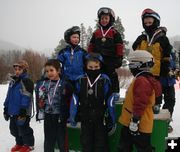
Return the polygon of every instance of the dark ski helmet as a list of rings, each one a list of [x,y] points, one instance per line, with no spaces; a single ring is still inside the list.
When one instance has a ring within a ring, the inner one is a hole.
[[[148,8],[143,11],[141,16],[143,27],[146,28],[144,24],[144,18],[149,17],[155,18],[154,19],[154,21],[152,26],[156,28],[160,25],[160,17],[158,13],[153,10],[149,8]]]
[[[80,38],[80,27],[78,26],[74,26],[68,29],[64,32],[64,38],[67,44],[68,43],[70,42],[70,36],[74,34],[78,34]]]
[[[101,16],[105,14],[110,15],[110,20],[111,26],[115,21],[115,15],[114,11],[110,8],[107,7],[103,7],[99,9],[97,13],[98,18],[99,20],[99,24],[100,22]]]
[[[99,61],[102,65],[103,61],[103,57],[98,53],[90,53],[88,54],[87,54],[85,58],[86,60],[86,62],[91,61]]]

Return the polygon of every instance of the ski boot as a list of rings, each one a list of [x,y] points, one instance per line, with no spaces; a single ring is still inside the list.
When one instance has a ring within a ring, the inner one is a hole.
[[[17,145],[17,144],[11,148],[11,152],[17,152],[24,146],[20,145]]]
[[[35,149],[34,148],[33,146],[29,146],[25,145],[18,151],[21,152],[29,152]]]

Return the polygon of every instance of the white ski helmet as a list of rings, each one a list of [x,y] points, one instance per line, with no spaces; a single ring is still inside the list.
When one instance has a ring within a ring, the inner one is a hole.
[[[153,58],[152,54],[145,50],[138,50],[130,52],[128,56],[129,66],[130,69],[135,69],[149,71],[152,66],[154,65]]]

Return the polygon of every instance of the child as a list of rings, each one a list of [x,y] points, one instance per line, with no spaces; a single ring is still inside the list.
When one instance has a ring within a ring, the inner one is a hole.
[[[76,124],[77,109],[79,109],[80,114],[79,114],[81,122],[81,136],[82,152],[107,152],[108,147],[107,146],[107,132],[106,130],[104,117],[107,106],[108,107],[111,118],[111,124],[108,125],[112,127],[115,123],[115,115],[114,111],[113,98],[115,98],[111,95],[110,82],[109,78],[105,75],[101,73],[101,68],[102,58],[103,57],[98,54],[89,54],[86,58],[86,73],[78,78],[76,88],[76,95],[74,92],[70,107],[70,119],[71,125],[75,126]]]
[[[75,83],[75,79],[80,75],[84,74],[84,58],[86,54],[86,51],[79,46],[80,40],[80,29],[78,26],[74,26],[66,30],[64,34],[64,38],[67,44],[68,44],[65,48],[60,51],[57,57],[57,59],[61,62],[63,67],[62,76],[69,80],[72,84],[74,87]]]
[[[34,148],[34,137],[32,127],[31,129],[30,125],[33,97],[33,90],[34,86],[27,73],[28,68],[28,64],[25,60],[21,60],[16,63],[13,64],[14,72],[15,76],[12,76],[12,80],[10,82],[7,94],[7,96],[4,103],[4,117],[7,122],[10,118],[10,131],[12,135],[13,136],[14,136],[16,141],[16,145],[15,146],[11,148],[11,152],[17,152],[15,151],[22,152],[28,152],[33,150]]]
[[[121,132],[120,142],[118,151],[121,152],[132,152],[133,150],[133,145],[135,145],[137,149],[138,152],[152,152],[151,141],[151,136],[153,125],[153,106],[155,103],[156,98],[160,96],[161,94],[161,86],[158,80],[156,80],[150,72],[149,73],[151,67],[153,66],[153,56],[149,53],[150,52],[137,50],[137,51],[130,53],[129,57],[129,66],[130,70],[134,77],[134,78],[127,91],[126,98],[125,96],[125,101],[123,104],[121,116],[120,115],[119,121],[123,126]]]
[[[45,67],[46,74],[49,80],[45,81],[43,85],[39,88],[39,96],[40,94],[38,106],[39,109],[44,111],[44,138],[45,136],[44,145],[44,152],[54,152],[54,147],[57,142],[58,147],[61,152],[65,152],[64,144],[65,140],[66,130],[66,123],[67,119],[69,116],[69,112],[68,107],[66,102],[66,98],[71,94],[71,87],[66,81],[62,81],[62,79],[60,79],[61,69],[61,65],[59,61],[55,59],[51,59],[46,62],[44,67]]]
[[[116,99],[114,100],[119,100],[119,85],[118,76],[115,70],[117,68],[121,67],[122,63],[123,55],[123,41],[120,34],[117,30],[114,29],[113,25],[115,21],[115,16],[114,12],[111,8],[103,7],[98,10],[98,12],[99,28],[94,32],[89,44],[88,48],[88,52],[93,52],[100,53],[102,56],[104,61],[104,65],[103,69],[104,73],[108,75],[112,83],[112,90],[115,94]]]

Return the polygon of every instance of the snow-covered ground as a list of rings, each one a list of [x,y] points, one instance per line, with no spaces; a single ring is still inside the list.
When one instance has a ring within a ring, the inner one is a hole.
[[[10,148],[15,144],[14,137],[11,136],[9,130],[9,122],[5,121],[3,118],[3,103],[5,99],[8,85],[0,85],[0,152],[10,152]],[[43,152],[43,143],[44,139],[43,128],[43,123],[36,122],[34,117],[33,119],[32,117],[31,125],[34,131],[35,141],[35,148],[34,152]],[[180,113],[180,92],[179,85],[177,85],[176,88],[176,102],[172,125],[174,129],[174,132],[170,134],[169,135],[169,136],[180,137],[180,117],[179,119]],[[122,98],[125,94],[125,90],[123,89],[121,89],[121,96]]]

